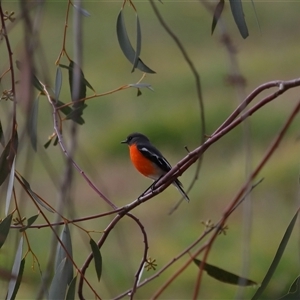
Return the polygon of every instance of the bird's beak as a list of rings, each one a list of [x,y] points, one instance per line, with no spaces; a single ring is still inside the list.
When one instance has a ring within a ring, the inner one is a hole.
[[[128,142],[127,139],[120,142],[124,144],[125,143],[126,144]]]

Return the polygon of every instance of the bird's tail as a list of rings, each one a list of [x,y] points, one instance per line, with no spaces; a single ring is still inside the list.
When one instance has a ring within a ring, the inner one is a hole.
[[[173,184],[178,190],[188,203],[190,200],[188,196],[183,189],[182,184],[177,178],[173,183]]]

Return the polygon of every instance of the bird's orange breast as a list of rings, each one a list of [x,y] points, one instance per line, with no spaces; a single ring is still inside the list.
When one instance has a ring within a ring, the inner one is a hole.
[[[130,157],[132,162],[137,170],[142,174],[147,177],[149,177],[153,179],[157,179],[158,178],[160,174],[156,174],[160,171],[158,169],[153,162],[152,162],[141,153],[137,148],[135,144],[134,144],[130,146]]]

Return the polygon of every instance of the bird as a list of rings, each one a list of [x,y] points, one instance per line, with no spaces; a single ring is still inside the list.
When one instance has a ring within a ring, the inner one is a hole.
[[[152,145],[148,137],[143,134],[135,132],[128,135],[126,139],[120,142],[129,146],[129,150],[130,156],[131,161],[137,170],[143,175],[155,181],[159,180],[163,176],[172,169],[172,167],[165,157],[161,153],[154,145]],[[182,183],[176,178],[172,184],[176,187],[188,203],[190,200],[188,196],[183,189]]]

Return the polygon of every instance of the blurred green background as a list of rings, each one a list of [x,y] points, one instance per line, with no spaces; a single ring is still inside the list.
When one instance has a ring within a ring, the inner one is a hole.
[[[172,165],[186,155],[185,145],[191,150],[199,146],[200,134],[199,104],[196,96],[195,81],[178,48],[160,25],[148,2],[134,2],[141,22],[142,30],[142,60],[158,74],[146,76],[143,82],[151,84],[155,91],[142,90],[142,96],[138,97],[135,89],[130,89],[88,101],[88,107],[84,112],[85,124],[79,128],[78,147],[75,160],[96,185],[118,206],[130,203],[152,183],[137,173],[130,164],[127,147],[119,143],[131,132],[138,131],[148,135],[153,143],[163,152]],[[243,127],[236,128],[211,147],[205,154],[199,178],[190,194],[191,203],[184,203],[171,217],[167,214],[180,197],[175,188],[169,188],[160,195],[135,209],[134,213],[144,225],[149,239],[149,255],[157,261],[159,269],[191,244],[205,229],[201,222],[210,219],[215,223],[246,180],[246,161],[254,168],[260,161],[299,98],[299,88],[289,91],[263,108],[250,118],[251,159],[246,156]],[[271,262],[286,228],[298,205],[299,185],[299,118],[296,118],[283,142],[257,179],[265,179],[251,194],[251,238],[245,238],[243,229],[244,211],[242,205],[229,218],[227,235],[217,237],[207,262],[240,275],[244,259],[249,260],[249,273],[245,275],[254,281],[261,282]],[[251,2],[244,2],[244,11],[250,35],[246,40],[242,39],[235,25],[227,1],[223,14],[226,27],[234,43],[241,72],[246,80],[246,95],[260,84],[273,80],[287,80],[299,77],[299,2],[254,2],[261,30],[257,26],[255,14]],[[212,37],[210,31],[212,17],[198,1],[165,1],[157,4],[164,19],[181,41],[200,74],[204,101],[208,136],[218,127],[239,103],[235,89],[225,80],[230,71],[229,55],[221,43],[218,28]],[[120,50],[116,35],[116,19],[123,2],[83,1],[84,8],[92,14],[89,18],[83,18],[83,40],[84,58],[82,67],[85,76],[99,94],[139,80],[142,74],[137,70],[131,74],[131,66]],[[113,231],[101,250],[103,258],[103,272],[101,283],[97,282],[92,264],[86,275],[103,299],[108,299],[132,287],[135,273],[142,257],[144,243],[140,231],[131,220],[124,218]],[[38,150],[36,155],[31,148],[26,134],[21,137],[17,168],[28,180],[35,191],[55,207],[60,182],[64,172],[64,157],[60,148],[51,146],[46,150],[42,146],[53,132],[52,113],[46,98],[40,98],[38,128]],[[35,57],[38,75],[54,87],[56,69],[55,62],[61,49],[67,2],[47,1],[39,31],[41,46]],[[299,272],[299,230],[297,225],[281,262],[262,299],[272,299],[283,295]],[[74,172],[74,183],[66,215],[73,219],[107,211],[109,207],[98,197],[78,173]],[[191,299],[198,270],[192,264],[164,293],[160,299]],[[204,274],[199,299],[233,299],[237,292],[237,287],[218,282]],[[34,298],[40,283],[40,275],[37,264],[29,254],[18,299]],[[32,249],[40,260],[42,271],[46,265],[51,237],[49,229],[27,230]],[[136,299],[147,299],[189,258],[185,256],[154,281],[138,290]],[[80,267],[90,251],[88,235],[71,226],[75,259]],[[13,259],[13,251],[20,234],[12,231],[1,252],[0,265],[10,270]],[[14,24],[9,32],[15,59],[22,59],[23,27],[21,22]],[[112,217],[80,223],[86,230],[103,231]],[[9,130],[11,102],[1,102],[0,118],[5,131]],[[18,197],[24,216],[30,217],[36,210],[26,195],[20,192]],[[126,23],[134,45],[135,16],[132,9],[126,4]],[[0,43],[0,74],[9,66],[3,39]],[[63,70],[64,79],[60,100],[70,102],[67,71]],[[67,34],[67,52],[73,58],[72,11]],[[194,165],[180,179],[187,188],[196,172]],[[20,13],[18,3],[2,0],[2,8]],[[19,104],[19,133],[24,131],[22,126],[26,117],[24,105]],[[252,288],[244,288],[244,299],[250,298],[256,290]],[[6,186],[2,187],[1,208],[4,212]],[[5,78],[0,84],[1,91],[8,88],[9,78]],[[245,256],[244,249],[245,242],[249,243],[249,256]],[[92,293],[85,287],[85,298],[93,298]],[[0,290],[6,291],[7,286],[4,280],[0,285]],[[66,124],[64,136],[68,142],[68,124]],[[93,233],[92,238],[99,240],[101,233]],[[151,270],[143,279],[154,274]],[[51,214],[47,214],[51,221],[55,218]],[[60,62],[68,64],[64,57]],[[40,217],[37,223],[45,223]],[[267,95],[268,91],[257,98]]]

